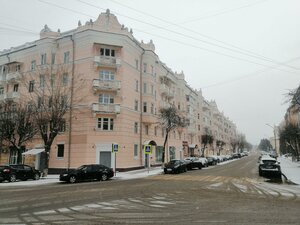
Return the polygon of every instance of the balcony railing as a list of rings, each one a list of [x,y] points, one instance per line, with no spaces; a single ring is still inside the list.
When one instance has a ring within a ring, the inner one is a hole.
[[[187,128],[188,134],[196,134],[196,127],[195,129],[194,124],[190,124],[192,125],[188,126],[188,130]]]
[[[168,108],[172,105],[171,104],[167,102],[161,101],[160,104],[160,108]]]
[[[97,79],[94,79],[93,82],[93,87],[94,89],[103,90],[109,90],[116,91],[121,89],[121,82],[119,81],[115,81],[113,80],[109,81],[105,81]]]
[[[143,113],[142,118],[142,122],[145,123],[149,124],[153,124],[158,122],[158,116],[153,114],[145,113]]]
[[[92,107],[92,111],[96,113],[114,114],[119,114],[120,112],[120,105],[118,104],[107,104],[97,103],[93,103]]]
[[[106,67],[116,68],[120,66],[121,64],[121,59],[119,58],[111,57],[99,56],[95,56],[94,59],[95,65],[99,67],[103,66]]]
[[[160,88],[161,95],[165,95],[169,98],[173,98],[175,97],[175,93],[172,91],[170,89],[167,85],[163,84],[162,85],[161,83]]]
[[[2,94],[0,96],[0,101],[8,99],[11,99],[12,100],[20,98],[20,93],[18,92],[10,92]]]
[[[6,76],[6,81],[8,82],[14,80],[15,81],[20,79],[21,78],[21,74],[18,72],[10,72],[12,73],[8,73]]]

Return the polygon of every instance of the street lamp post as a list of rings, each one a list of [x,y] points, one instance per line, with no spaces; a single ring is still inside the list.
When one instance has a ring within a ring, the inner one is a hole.
[[[274,133],[274,139],[275,145],[274,143],[275,146],[275,150],[277,154],[277,150],[276,137],[276,126],[274,126],[276,125],[272,126],[269,124],[265,124],[268,126],[272,128]]]

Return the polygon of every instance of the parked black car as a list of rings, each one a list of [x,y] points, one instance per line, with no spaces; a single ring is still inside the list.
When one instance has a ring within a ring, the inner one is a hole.
[[[217,165],[217,159],[214,157],[206,157],[208,162],[209,167],[210,166]]]
[[[8,165],[4,165],[0,166],[0,182],[6,180],[10,182],[14,182],[18,180],[22,180],[24,181],[28,179],[39,180],[41,175],[39,171],[30,166],[22,164],[10,164]]]
[[[279,162],[277,162],[277,160],[269,156],[262,156],[259,163],[259,175],[262,176],[269,178],[281,178],[281,168],[279,164]]]
[[[66,181],[64,182],[74,183],[79,181],[92,180],[100,180],[104,181],[114,176],[114,173],[112,169],[106,166],[99,164],[90,164],[88,165],[83,165],[76,169],[70,170],[64,173],[60,174],[60,181]]]
[[[165,164],[164,172],[165,174],[170,173],[179,174],[177,173],[186,172],[187,170],[187,163],[189,163],[184,160],[171,160],[171,161]]]
[[[195,157],[187,157],[189,158],[185,158],[185,162],[186,161],[188,162],[187,167],[188,170],[191,170],[195,168],[202,169],[203,166],[201,160],[200,162],[199,158]]]

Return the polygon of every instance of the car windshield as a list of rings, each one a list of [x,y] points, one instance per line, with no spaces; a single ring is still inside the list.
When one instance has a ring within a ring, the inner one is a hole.
[[[177,164],[180,162],[177,160],[171,160],[169,163],[170,165]]]
[[[262,160],[264,164],[275,164],[276,162],[277,161],[271,160]]]

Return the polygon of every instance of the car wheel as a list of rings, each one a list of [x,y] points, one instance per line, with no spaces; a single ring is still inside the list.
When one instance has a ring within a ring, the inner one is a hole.
[[[70,184],[71,183],[75,183],[77,181],[76,176],[71,176],[69,179]]]
[[[39,180],[40,179],[40,175],[39,174],[35,174],[34,176],[34,180]]]
[[[108,177],[106,173],[103,173],[101,177],[101,180],[104,181],[108,180]]]
[[[17,175],[13,174],[9,177],[9,182],[16,182],[17,178],[16,180],[16,176]]]

